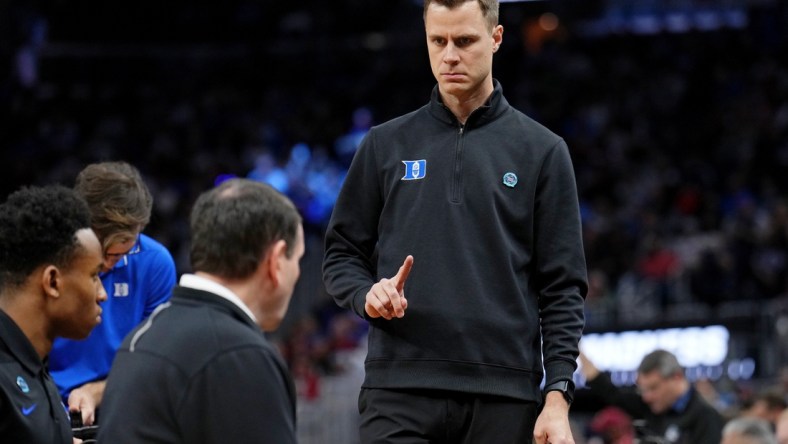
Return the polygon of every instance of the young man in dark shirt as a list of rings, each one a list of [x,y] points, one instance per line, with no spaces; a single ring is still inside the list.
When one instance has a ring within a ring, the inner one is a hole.
[[[101,320],[101,303],[107,298],[99,278],[102,262],[101,246],[96,235],[90,228],[90,215],[86,203],[71,190],[58,186],[25,188],[12,194],[0,208],[0,442],[32,444],[72,444],[73,440],[69,416],[58,395],[57,389],[46,369],[46,360],[56,336],[83,340]]]

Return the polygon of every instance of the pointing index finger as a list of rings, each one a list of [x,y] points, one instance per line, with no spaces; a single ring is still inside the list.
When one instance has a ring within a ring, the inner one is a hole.
[[[399,269],[397,274],[391,279],[395,281],[395,285],[398,292],[401,292],[408,277],[413,265],[414,259],[412,255],[408,255],[405,259],[402,266]]]

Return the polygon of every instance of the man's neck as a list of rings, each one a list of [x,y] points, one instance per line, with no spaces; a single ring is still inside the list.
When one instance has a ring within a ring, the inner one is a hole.
[[[33,307],[29,307],[25,304],[32,296],[28,295],[18,294],[13,296],[13,300],[9,301],[4,297],[0,307],[17,325],[31,343],[39,356],[42,360],[48,355],[52,348],[54,336],[50,335],[47,328],[47,320],[42,312],[42,308]]]
[[[475,91],[462,95],[453,95],[441,93],[441,98],[445,106],[453,113],[460,123],[464,125],[471,114],[486,103],[494,89],[491,80],[489,86],[482,87]]]

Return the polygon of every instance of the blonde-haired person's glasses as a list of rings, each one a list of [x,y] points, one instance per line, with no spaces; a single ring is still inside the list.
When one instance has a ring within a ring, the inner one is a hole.
[[[118,243],[110,245],[104,250],[103,255],[105,259],[118,260],[124,256],[134,254],[139,251],[139,236],[138,234],[133,243],[128,248],[123,248],[123,246],[126,242],[118,244]]]

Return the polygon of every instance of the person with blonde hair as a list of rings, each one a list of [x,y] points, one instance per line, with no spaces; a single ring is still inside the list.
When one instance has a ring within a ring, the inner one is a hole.
[[[167,248],[142,232],[150,221],[153,198],[138,169],[126,162],[101,162],[88,165],[77,176],[74,189],[88,204],[91,215],[90,223],[101,244],[103,257],[101,277],[108,299],[104,306],[104,322],[84,341],[59,339],[55,342],[50,358],[50,370],[64,402],[70,411],[78,413],[85,426],[96,423],[96,412],[101,403],[107,376],[117,349],[125,335],[151,314],[157,306],[167,301],[175,284],[176,274],[174,261]]]

